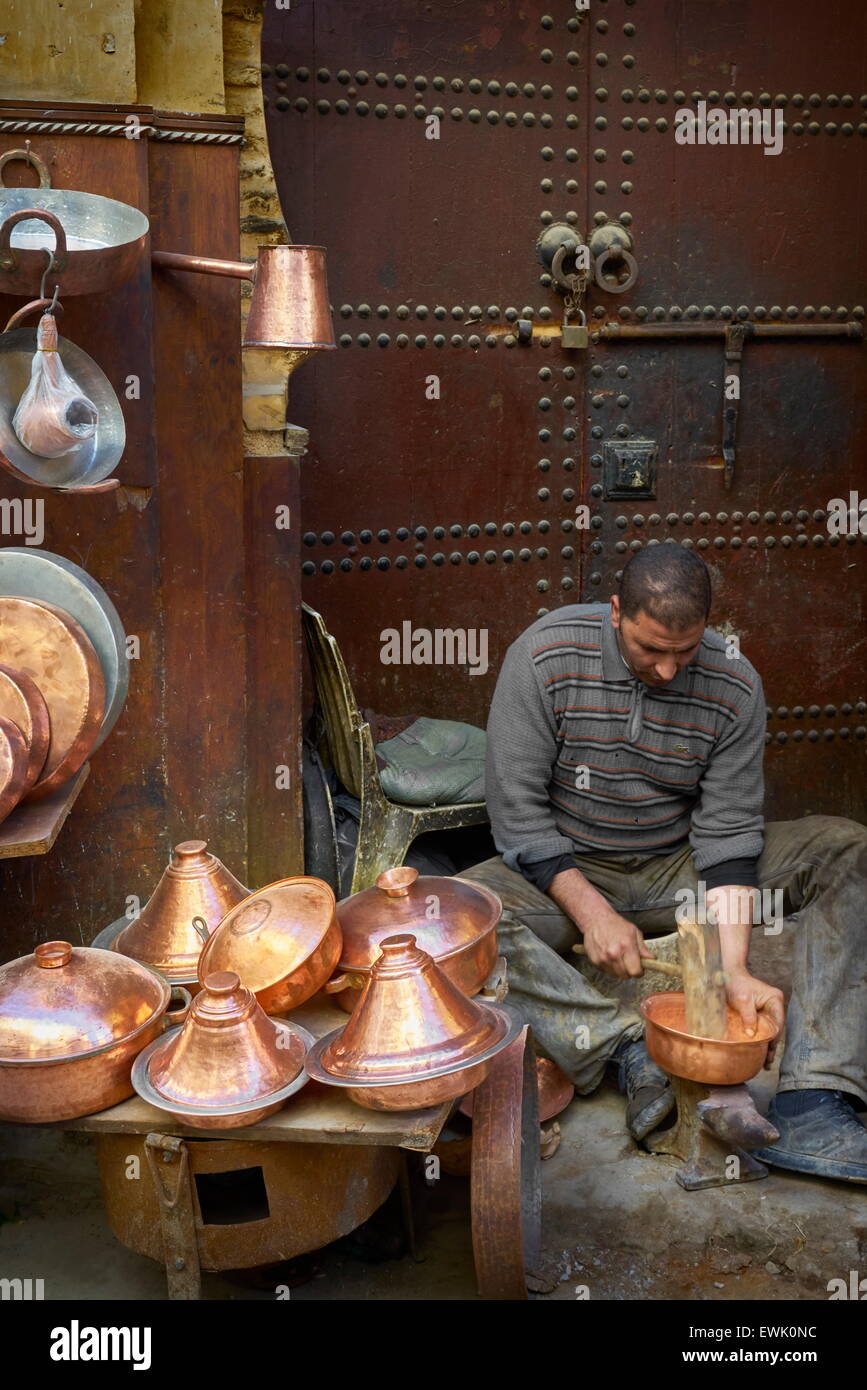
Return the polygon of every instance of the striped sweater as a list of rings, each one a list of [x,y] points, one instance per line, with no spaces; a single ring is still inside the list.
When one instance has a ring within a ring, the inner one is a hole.
[[[763,849],[763,757],[766,709],[760,676],[743,656],[729,659],[724,638],[706,628],[697,656],[665,686],[651,688],[634,678],[622,659],[607,603],[561,607],[535,622],[509,647],[495,690],[487,730],[486,798],[496,846],[511,869],[521,869],[561,855],[664,855],[690,841],[697,873],[732,860],[757,858]]]

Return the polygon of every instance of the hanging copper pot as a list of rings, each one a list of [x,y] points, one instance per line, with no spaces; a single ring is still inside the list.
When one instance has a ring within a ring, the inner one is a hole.
[[[191,1002],[185,990],[175,991],[181,1006],[168,1013],[173,994],[171,986],[155,971],[111,952],[55,941],[37,945],[35,952],[0,967],[0,1119],[27,1122],[55,1122],[90,1114],[118,1103],[134,1093],[129,1073],[136,1054],[159,1035],[166,1023],[180,1022]]]
[[[110,942],[100,943],[159,970],[169,981],[198,988],[198,961],[207,932],[215,930],[230,909],[250,895],[248,891],[214,855],[207,851],[207,841],[190,839],[175,846],[170,862],[151,896],[137,918],[122,925]],[[204,937],[194,923],[194,919],[203,919]]]
[[[412,934],[400,934],[383,940],[357,1007],[345,1026],[315,1043],[307,1058],[307,1070],[315,1080],[345,1087],[349,1096],[363,1107],[379,1110],[411,1110],[436,1105],[465,1093],[484,1081],[494,1057],[517,1035],[521,1023],[505,1011],[468,999],[448,978],[428,953],[418,948]]]
[[[287,1013],[313,996],[330,976],[340,955],[342,940],[333,891],[324,881],[312,877],[298,876],[278,881],[248,896],[228,912],[216,930],[208,938],[199,958],[198,976],[201,983],[212,971],[234,971],[247,988],[253,991],[267,1014]]]
[[[393,934],[411,932],[420,948],[429,953],[452,982],[469,998],[480,991],[497,958],[496,927],[502,913],[502,902],[486,888],[458,878],[443,876],[420,876],[415,868],[399,866],[380,873],[373,887],[346,898],[336,908],[343,935],[343,946],[336,976],[324,987],[348,1013],[355,1008],[382,941]]]
[[[206,978],[183,1027],[154,1042],[137,1056],[131,1077],[139,1096],[183,1123],[198,1128],[225,1129],[251,1125],[275,1112],[309,1080],[304,1069],[305,1056],[314,1039],[299,1026],[270,1018],[234,972],[212,972]]]

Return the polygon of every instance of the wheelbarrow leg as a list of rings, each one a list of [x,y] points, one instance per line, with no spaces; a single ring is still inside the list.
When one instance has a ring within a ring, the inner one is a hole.
[[[192,1196],[192,1179],[189,1167],[189,1152],[184,1139],[150,1132],[145,1139],[145,1150],[159,1207],[163,1241],[168,1294],[170,1300],[199,1300],[201,1293],[201,1278],[196,1227]]]
[[[541,1198],[538,1099],[535,1051],[529,1029],[526,1025],[513,1043],[500,1054],[486,1079],[474,1092],[471,1182],[472,1238],[479,1294],[485,1300],[527,1300],[527,1274],[539,1262],[541,1246]]]

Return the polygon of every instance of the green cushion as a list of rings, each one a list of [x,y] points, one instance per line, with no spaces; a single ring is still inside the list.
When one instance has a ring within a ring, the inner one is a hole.
[[[380,773],[381,787],[389,800],[413,806],[432,806],[484,801],[484,780],[486,737],[484,730],[462,722],[421,717],[398,736],[376,745],[376,752],[388,764]]]

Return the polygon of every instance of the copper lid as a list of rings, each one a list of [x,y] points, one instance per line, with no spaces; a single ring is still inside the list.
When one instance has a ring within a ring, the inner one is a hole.
[[[279,881],[251,894],[228,912],[203,949],[199,961],[199,980],[214,971],[235,971],[249,989],[258,994],[301,967],[327,934],[334,921],[335,899],[331,888],[319,879],[299,876]]]
[[[148,1050],[147,1081],[160,1098],[177,1104],[178,1108],[213,1109],[215,1113],[233,1107],[266,1100],[294,1081],[304,1068],[305,1042],[289,1025],[270,1019],[234,971],[209,973],[182,1027],[159,1040],[155,1048]]]
[[[510,1018],[503,1012],[465,997],[410,934],[400,934],[383,941],[356,1009],[345,1026],[322,1041],[313,1051],[322,1069],[336,1081],[354,1085],[407,1082],[443,1075],[470,1065],[497,1050],[510,1028]],[[310,1074],[317,1077],[317,1070],[310,1066]]]
[[[336,908],[345,943],[337,969],[349,971],[368,971],[376,958],[383,940],[398,933],[411,933],[420,948],[439,961],[468,946],[496,927],[503,909],[500,900],[487,889],[458,878],[443,876],[420,876],[415,868],[405,866],[389,869],[378,876],[375,886],[344,899]]]
[[[173,981],[194,979],[203,942],[192,922],[195,917],[202,918],[210,930],[214,931],[228,911],[248,896],[248,891],[208,849],[205,840],[188,840],[175,845],[171,860],[153,893],[137,918],[121,931],[112,943],[111,949],[153,966]]]
[[[0,1062],[48,1059],[72,1059],[112,1045],[142,1029],[168,1005],[171,991],[167,983],[147,967],[105,950],[72,946],[69,942],[55,941],[37,945],[35,952],[0,967]]]

